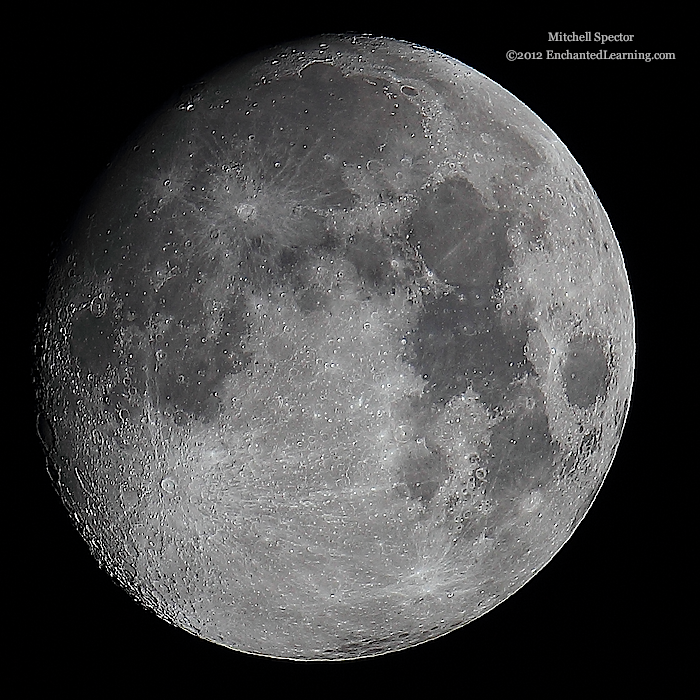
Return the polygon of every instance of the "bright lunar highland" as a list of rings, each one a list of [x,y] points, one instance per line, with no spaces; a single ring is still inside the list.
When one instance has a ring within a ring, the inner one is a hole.
[[[165,620],[207,640],[244,652],[288,659],[329,660],[377,655],[423,643],[475,620],[519,589],[551,560],[586,514],[614,458],[628,410],[634,367],[634,314],[623,258],[608,218],[580,166],[553,132],[511,93],[457,60],[418,45],[385,38],[333,35],[278,47],[223,67],[164,107],[124,146],[95,187],[56,254],[37,334],[38,426],[55,486],[94,555],[130,594]]]

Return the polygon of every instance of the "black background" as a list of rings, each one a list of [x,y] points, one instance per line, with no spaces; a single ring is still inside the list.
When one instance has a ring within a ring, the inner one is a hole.
[[[628,693],[653,681],[672,681],[683,667],[674,642],[690,590],[676,556],[683,532],[676,520],[679,464],[671,449],[681,430],[663,406],[673,405],[672,388],[683,383],[684,339],[668,310],[682,304],[676,283],[689,232],[681,217],[681,169],[689,144],[682,136],[688,53],[679,33],[680,18],[576,19],[510,17],[498,6],[476,18],[470,11],[452,17],[445,8],[356,9],[325,15],[301,9],[278,16],[271,6],[249,9],[201,4],[182,14],[166,5],[149,12],[100,8],[94,15],[59,10],[17,23],[7,31],[19,39],[7,62],[6,107],[15,124],[4,132],[7,151],[19,155],[5,205],[9,254],[5,261],[12,315],[5,342],[19,357],[8,369],[7,394],[12,414],[7,442],[6,578],[11,588],[4,630],[12,648],[11,664],[26,687],[93,697],[99,688],[145,696],[160,689],[180,698],[188,686],[204,694],[215,687],[231,694],[271,696],[272,691],[329,696],[353,685],[367,692],[402,692],[427,682],[433,689],[461,693],[486,689],[495,697],[551,691],[567,697],[580,691]],[[226,61],[253,49],[324,32],[369,32],[413,41],[456,57],[502,85],[536,112],[561,138],[583,168],[606,209],[622,247],[634,295],[638,339],[637,376],[631,411],[615,463],[597,500],[569,543],[540,574],[509,600],[465,628],[417,648],[373,659],[336,663],[283,662],[244,655],[204,642],[163,622],[133,602],[94,563],[50,485],[35,430],[29,378],[32,324],[40,302],[52,241],[68,227],[82,196],[124,138],[178,89]],[[636,34],[621,50],[675,51],[676,61],[506,61],[505,51],[598,50],[599,45],[553,45],[546,40],[548,31],[586,31]]]

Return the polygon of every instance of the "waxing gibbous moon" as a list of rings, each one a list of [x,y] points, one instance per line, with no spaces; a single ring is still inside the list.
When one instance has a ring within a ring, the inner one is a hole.
[[[552,559],[583,518],[604,481],[621,438],[632,387],[635,348],[632,300],[620,249],[605,212],[581,168],[555,134],[511,93],[455,59],[411,43],[378,37],[332,35],[279,46],[221,68],[163,107],[123,148],[93,190],[55,258],[37,336],[38,427],[56,489],[98,561],[134,598],[171,623],[209,641],[243,652],[288,659],[329,660],[379,655],[435,639],[485,614],[524,585]]]

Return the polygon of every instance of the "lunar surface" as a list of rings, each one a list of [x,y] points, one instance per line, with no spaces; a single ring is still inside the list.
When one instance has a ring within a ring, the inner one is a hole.
[[[52,480],[96,559],[134,598],[165,620],[198,636],[242,652],[298,660],[348,659],[391,652],[441,636],[481,616],[519,589],[552,559],[586,514],[613,461],[627,413],[633,379],[634,331],[632,302],[622,256],[606,214],[582,170],[555,134],[519,100],[489,79],[452,58],[410,43],[366,36],[325,36],[271,49],[220,69],[165,106],[123,148],[98,183],[56,255],[37,336],[38,422]]]

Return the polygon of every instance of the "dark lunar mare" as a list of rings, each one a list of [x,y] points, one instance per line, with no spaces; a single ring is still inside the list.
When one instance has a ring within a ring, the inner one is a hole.
[[[217,262],[212,259],[210,242],[202,243],[201,236],[189,236],[186,230],[163,235],[161,230],[168,222],[137,222],[125,232],[103,240],[89,240],[77,263],[74,302],[78,307],[71,320],[69,337],[72,353],[81,371],[105,381],[104,407],[135,420],[143,409],[143,391],[148,390],[159,409],[179,422],[193,417],[205,419],[213,417],[219,407],[215,392],[225,375],[241,371],[251,361],[241,345],[247,330],[244,303],[240,295],[232,291],[214,314],[203,290],[203,281],[216,271]],[[137,245],[139,237],[148,235],[167,241],[165,245]],[[92,249],[104,248],[104,256],[98,257]],[[98,294],[98,289],[106,279],[108,289]]]
[[[564,387],[570,402],[582,408],[590,408],[597,399],[605,396],[610,378],[610,366],[601,340],[593,335],[577,334],[568,342],[567,357],[563,370]]]
[[[424,312],[417,327],[410,334],[416,372],[427,380],[429,392],[436,403],[444,404],[471,386],[491,410],[501,409],[512,396],[514,379],[534,371],[524,352],[528,331],[535,327],[526,318],[517,325],[504,325],[495,298],[507,269],[513,266],[507,239],[509,217],[507,213],[495,212],[485,206],[478,192],[465,179],[456,179],[443,182],[429,192],[410,221],[408,237],[432,272],[454,288],[449,293],[424,299]]]
[[[452,179],[441,183],[427,193],[409,222],[407,241],[416,248],[431,271],[453,288],[448,293],[424,298],[424,312],[406,337],[411,341],[405,358],[427,382],[427,397],[439,408],[471,387],[497,420],[493,427],[490,447],[481,454],[480,461],[489,475],[490,489],[515,494],[543,485],[551,478],[558,450],[552,439],[541,390],[531,380],[525,388],[521,380],[535,376],[535,369],[524,353],[529,332],[537,327],[527,314],[505,324],[497,304],[498,292],[507,270],[514,264],[509,252],[507,232],[510,223],[509,214],[489,209],[473,186],[464,179]],[[435,472],[427,459],[425,476],[430,484]],[[424,490],[420,496],[429,498],[434,492]],[[508,504],[508,499],[499,498],[499,502]]]

